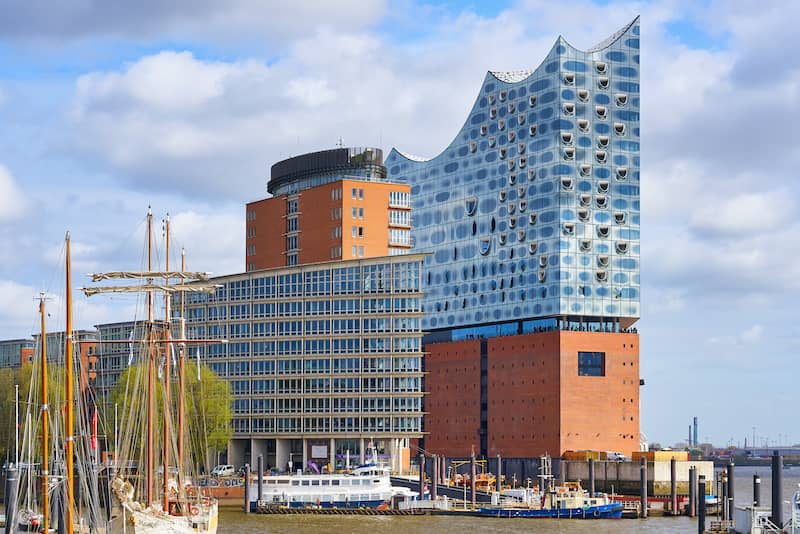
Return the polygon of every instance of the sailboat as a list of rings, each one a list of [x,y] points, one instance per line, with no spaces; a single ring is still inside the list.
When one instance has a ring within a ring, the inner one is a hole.
[[[152,211],[148,208],[147,223],[147,269],[143,271],[123,271],[92,274],[92,282],[120,279],[140,280],[140,285],[108,286],[93,286],[82,289],[87,296],[105,293],[146,293],[148,318],[137,325],[139,339],[131,342],[131,351],[122,409],[121,436],[113,463],[114,472],[109,483],[110,493],[119,510],[109,521],[109,531],[142,534],[216,533],[218,522],[218,504],[215,498],[203,494],[198,484],[192,484],[193,468],[199,464],[191,458],[186,436],[186,407],[185,384],[187,345],[191,343],[224,342],[220,339],[186,339],[183,312],[177,321],[173,319],[171,311],[172,295],[194,292],[213,292],[217,286],[208,283],[208,272],[186,272],[183,253],[180,271],[171,271],[169,264],[170,225],[168,214],[165,222],[166,262],[164,271],[153,271],[153,248]],[[164,318],[155,318],[155,300],[157,292],[164,295]],[[173,379],[177,382],[177,399],[173,399],[172,391]],[[172,338],[177,328],[178,338]]]

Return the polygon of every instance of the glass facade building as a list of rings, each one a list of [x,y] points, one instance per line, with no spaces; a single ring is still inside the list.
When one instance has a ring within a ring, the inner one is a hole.
[[[193,349],[215,373],[229,381],[234,398],[233,417],[234,440],[229,451],[229,462],[248,461],[260,446],[270,465],[283,465],[292,440],[302,439],[304,444],[296,453],[311,459],[312,444],[320,440],[328,452],[346,447],[355,457],[365,449],[358,440],[396,440],[385,449],[408,448],[408,440],[421,437],[423,385],[422,381],[421,274],[423,254],[321,263],[273,269],[214,278],[211,282],[222,285],[213,295],[189,294],[185,306],[187,337],[228,339],[228,343],[203,345]]]
[[[414,251],[431,253],[425,264],[423,329],[438,330],[493,323],[519,323],[526,319],[553,318],[584,324],[614,318],[618,328],[628,327],[639,318],[640,146],[639,22],[638,18],[602,43],[582,52],[560,37],[540,66],[531,71],[489,72],[462,129],[443,152],[430,160],[414,157],[393,149],[386,160],[389,178],[411,184]]]

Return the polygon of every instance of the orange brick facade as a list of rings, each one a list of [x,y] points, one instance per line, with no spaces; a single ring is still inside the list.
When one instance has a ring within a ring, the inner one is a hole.
[[[403,184],[347,180],[339,181],[303,190],[296,194],[279,196],[248,203],[246,207],[246,271],[287,266],[287,237],[289,233],[287,225],[289,201],[297,198],[297,233],[298,239],[297,264],[315,263],[332,260],[386,256],[390,254],[390,228],[410,230],[410,225],[390,225],[390,192],[410,193],[410,186]],[[392,206],[392,210],[411,212],[409,208]],[[393,247],[410,249],[410,243],[406,245],[394,243]]]
[[[638,334],[564,331],[553,331],[492,338],[431,344],[426,347],[426,389],[428,396],[426,400],[425,447],[428,451],[456,457],[468,456],[472,445],[480,453],[480,389],[481,343],[485,345],[486,454],[515,458],[535,457],[542,454],[559,455],[565,451],[586,449],[623,452],[628,455],[639,446],[639,397]],[[578,376],[578,355],[580,351],[605,353],[605,376]]]

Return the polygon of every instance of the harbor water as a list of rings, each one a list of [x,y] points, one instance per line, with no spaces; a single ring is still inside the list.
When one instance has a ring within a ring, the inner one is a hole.
[[[239,507],[221,509],[219,534],[260,534],[267,532],[275,534],[348,533],[389,534],[427,534],[443,532],[518,533],[527,532],[584,534],[602,532],[629,534],[643,533],[692,534],[697,532],[697,520],[686,517],[653,517],[646,519],[593,520],[511,519],[447,516],[362,516],[268,515],[244,514]],[[735,501],[737,505],[749,504],[752,497],[752,481],[754,472],[761,476],[761,501],[768,506],[771,501],[771,475],[769,467],[735,467]],[[800,481],[800,466],[784,470],[784,500],[788,500],[798,488]],[[784,504],[784,511],[788,514],[788,507]]]

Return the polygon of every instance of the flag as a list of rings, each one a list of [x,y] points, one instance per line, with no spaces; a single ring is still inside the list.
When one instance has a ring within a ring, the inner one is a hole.
[[[93,449],[97,449],[97,434],[98,414],[96,406],[95,407],[92,419],[92,424],[91,447]]]

